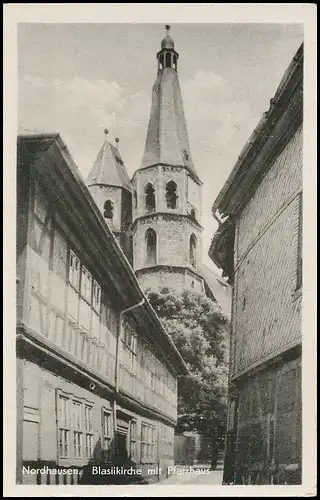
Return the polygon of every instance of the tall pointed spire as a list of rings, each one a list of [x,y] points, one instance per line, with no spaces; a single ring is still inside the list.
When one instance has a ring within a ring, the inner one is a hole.
[[[166,25],[167,34],[163,39],[161,43],[161,50],[157,53],[158,65],[158,75],[153,87],[151,111],[144,153],[142,161],[142,168],[160,163],[172,165],[184,166],[190,173],[194,177],[199,181],[192,159],[189,143],[187,128],[177,70],[177,64],[179,56],[175,49],[174,41],[170,35],[170,26]]]
[[[166,34],[161,43],[161,50],[157,53],[158,73],[153,88],[151,109],[144,154],[141,168],[137,169],[132,179],[133,195],[133,222],[131,227],[133,238],[133,267],[143,288],[151,288],[161,286],[173,287],[179,290],[191,288],[205,293],[205,282],[200,272],[202,249],[201,202],[202,198],[201,184],[194,167],[189,145],[187,129],[178,78],[177,65],[179,55],[176,51],[169,25],[166,25]]]

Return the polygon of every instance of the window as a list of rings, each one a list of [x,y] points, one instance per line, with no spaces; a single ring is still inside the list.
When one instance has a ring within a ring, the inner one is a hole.
[[[155,435],[155,428],[149,424],[143,423],[141,425],[141,462],[148,463],[154,463]]]
[[[148,183],[145,189],[145,201],[146,211],[149,212],[155,211],[155,190],[152,184],[150,183]]]
[[[151,389],[154,390],[155,388],[155,375],[150,369],[149,372],[149,381]]]
[[[177,67],[177,59],[176,55],[173,55],[173,60],[174,68],[176,71]]]
[[[74,458],[82,458],[83,454],[83,443],[82,445],[83,438],[82,415],[82,404],[77,401],[72,401],[72,425],[73,447],[73,454]]]
[[[92,457],[93,449],[93,436],[92,415],[92,407],[88,405],[85,405],[84,409],[85,423],[85,454],[88,459]]]
[[[171,55],[168,51],[165,56],[166,63],[166,67],[171,67]]]
[[[79,259],[72,250],[70,250],[69,259],[69,282],[70,286],[68,294],[68,315],[73,325],[77,324],[94,338],[98,340],[100,335],[101,299],[102,295],[101,287],[97,281],[93,279],[91,274],[86,267],[82,265]],[[74,343],[67,341],[68,350],[74,350]]]
[[[189,250],[190,258],[190,262],[193,267],[196,267],[196,238],[194,234],[193,233],[190,237],[190,245]]]
[[[96,312],[100,313],[101,299],[101,288],[95,280],[93,283],[93,308],[94,308]]]
[[[104,204],[104,209],[103,216],[107,219],[113,219],[113,203],[111,200],[107,200]]]
[[[79,291],[80,275],[80,261],[79,259],[72,250],[70,250],[69,261],[69,282],[73,287],[75,290]]]
[[[149,228],[146,233],[146,262],[148,265],[152,265],[156,264],[157,259],[156,255],[157,249],[156,247],[157,243],[157,238],[156,233],[153,229]]]
[[[163,397],[164,393],[164,384],[163,375],[159,375],[159,392]]]
[[[92,277],[88,270],[83,266],[82,268],[81,281],[81,294],[84,299],[88,302],[91,303],[92,283]]]
[[[93,453],[94,438],[93,425],[93,408],[92,404],[84,400],[75,399],[74,396],[65,394],[58,391],[57,402],[59,451],[59,456],[61,459],[68,458],[76,459],[87,458],[91,458]]]
[[[194,209],[191,209],[190,214],[191,219],[195,221],[196,220],[196,216],[195,211]]]
[[[133,193],[134,208],[136,209],[137,207],[137,193],[135,189]]]
[[[60,276],[65,284],[66,279],[67,261],[67,241],[57,229],[54,230],[52,267],[52,268],[55,273]]]
[[[299,211],[298,232],[298,239],[297,260],[297,272],[296,289],[299,289],[302,285],[302,230],[303,218],[302,191],[299,195]]]
[[[91,334],[93,338],[100,341],[100,315],[93,311],[92,313],[91,322]],[[101,329],[101,335],[102,337],[103,330],[102,326]]]
[[[132,460],[136,460],[136,450],[137,430],[137,423],[135,420],[131,420],[130,425],[130,457]]]
[[[103,448],[106,459],[110,459],[111,453],[111,413],[103,409],[102,412],[102,420],[103,442]]]
[[[123,340],[124,346],[124,360],[123,360],[126,365],[130,370],[135,371],[136,367],[137,345],[137,337],[134,331],[131,326],[127,323],[125,323],[124,330],[124,336]]]
[[[175,182],[171,181],[167,183],[166,188],[166,200],[167,208],[174,209],[177,207],[177,186]]]
[[[70,428],[68,408],[68,398],[67,398],[59,394],[58,399],[58,427],[59,449],[59,458],[68,458],[70,452],[69,448]]]

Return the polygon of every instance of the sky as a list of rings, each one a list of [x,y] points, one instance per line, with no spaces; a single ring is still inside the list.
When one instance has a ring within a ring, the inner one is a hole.
[[[109,128],[109,139],[112,143],[116,137],[120,137],[119,150],[130,177],[140,165],[144,148],[151,104],[151,93],[157,70],[156,54],[166,33],[163,24],[99,24],[85,23],[69,24],[21,23],[18,30],[18,133],[59,132],[85,180],[104,140],[104,129]],[[203,215],[203,262],[216,270],[208,255],[209,244],[218,226],[212,216],[211,207],[234,165],[242,149],[263,114],[267,110],[283,75],[303,40],[303,25],[297,24],[173,24],[170,33],[175,42],[175,48],[179,54],[178,72],[194,165],[202,181]]]

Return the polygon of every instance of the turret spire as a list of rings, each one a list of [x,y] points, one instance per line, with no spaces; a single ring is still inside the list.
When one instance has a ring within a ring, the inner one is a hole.
[[[142,162],[142,167],[152,166],[158,163],[163,163],[175,166],[184,166],[197,181],[199,180],[193,164],[188,138],[187,128],[183,106],[177,71],[177,62],[179,55],[174,48],[175,44],[169,33],[171,29],[170,25],[166,25],[167,34],[161,42],[161,50],[157,53],[158,65],[158,75],[153,87],[152,103],[149,123],[144,154]]]
[[[119,139],[115,139],[116,146],[112,145],[108,140],[109,129],[105,128],[104,131],[105,136],[104,141],[94,164],[88,176],[87,181],[88,186],[95,184],[114,186],[123,188],[130,192],[131,190],[131,186],[128,174],[125,166],[123,162],[118,149]]]

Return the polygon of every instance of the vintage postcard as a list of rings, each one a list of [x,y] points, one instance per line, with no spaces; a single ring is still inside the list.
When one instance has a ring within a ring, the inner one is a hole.
[[[5,238],[4,243],[4,378],[5,496],[165,496],[316,496],[316,306],[315,270],[316,232],[316,7],[311,4],[19,4],[8,4],[4,8],[4,195]]]

